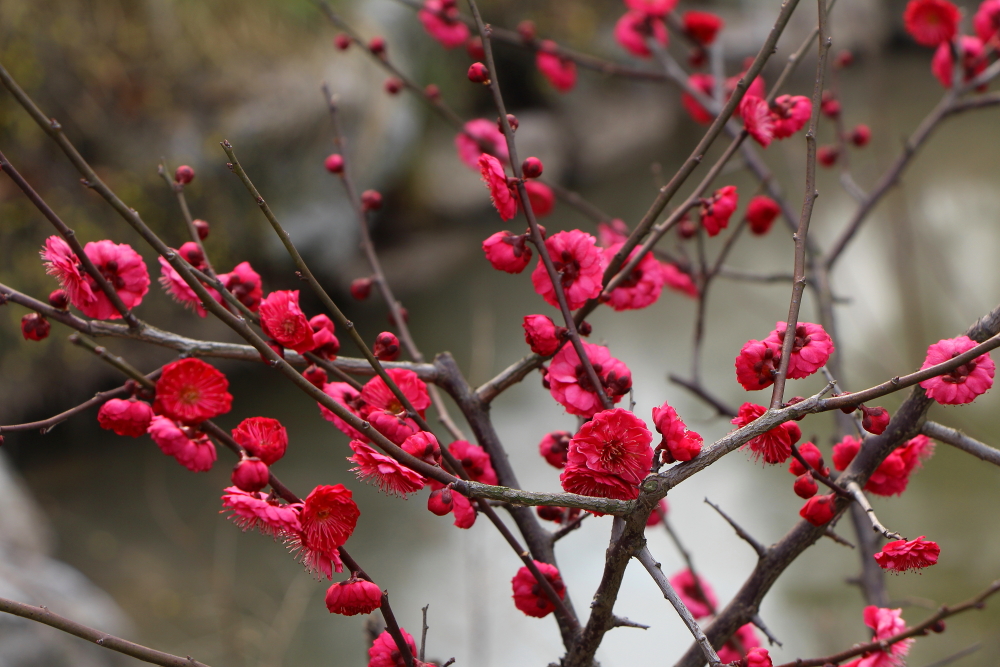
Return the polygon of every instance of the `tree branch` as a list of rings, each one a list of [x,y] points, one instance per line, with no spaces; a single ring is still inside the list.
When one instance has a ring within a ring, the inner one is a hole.
[[[924,422],[921,432],[927,436],[966,452],[984,461],[1000,466],[1000,451],[968,436],[955,429],[933,422]]]

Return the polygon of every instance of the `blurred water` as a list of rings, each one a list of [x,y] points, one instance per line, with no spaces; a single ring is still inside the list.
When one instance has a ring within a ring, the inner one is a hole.
[[[24,436],[21,448],[51,448],[56,457],[25,457],[24,475],[53,520],[61,557],[106,589],[134,620],[141,642],[217,665],[361,664],[364,659],[363,618],[331,618],[323,604],[325,585],[310,581],[279,544],[255,534],[242,534],[215,511],[230,468],[226,454],[212,472],[194,476],[163,456],[148,439],[119,439],[81,416],[45,437]],[[834,287],[850,301],[838,309],[847,388],[858,389],[919,365],[928,342],[954,335],[1000,301],[996,262],[998,191],[996,111],[982,111],[950,122],[935,135],[895,193],[879,208],[844,259]],[[344,483],[354,491],[363,515],[348,545],[354,556],[390,595],[399,622],[416,636],[423,604],[430,604],[428,658],[439,662],[454,656],[460,665],[544,664],[562,655],[554,620],[526,618],[512,606],[508,582],[520,563],[484,519],[465,532],[426,512],[424,493],[404,502],[381,495],[348,473],[346,439],[288,384],[267,370],[222,364],[233,382],[234,412],[219,422],[232,427],[244,416],[278,417],[290,429],[290,452],[275,470],[300,495],[316,484]],[[925,615],[919,605],[964,600],[1000,574],[999,472],[942,445],[903,498],[875,501],[882,521],[910,537],[923,533],[942,544],[942,562],[925,573],[889,579],[890,592],[912,622]],[[533,311],[556,315],[535,296],[526,274],[514,278],[491,270],[479,254],[477,241],[498,228],[492,212],[481,210],[447,233],[464,241],[447,259],[428,254],[427,263],[447,262],[447,272],[416,290],[402,285],[415,337],[425,352],[451,350],[474,383],[482,381],[526,353],[519,320]],[[715,501],[764,543],[777,540],[796,522],[799,505],[786,470],[762,467],[737,452],[670,493],[671,520],[724,605],[754,566],[755,555],[701,499]],[[771,651],[777,660],[825,654],[869,637],[861,621],[862,597],[843,581],[857,572],[858,554],[825,540],[791,566],[764,603],[761,615],[785,646]],[[592,317],[596,342],[605,342],[633,371],[637,415],[648,418],[650,409],[667,399],[710,442],[730,427],[665,377],[668,372],[688,373],[693,304],[681,295],[666,292],[658,304],[644,311],[613,314],[604,308]],[[867,188],[940,94],[923,54],[868,61],[839,80],[848,126],[865,121],[876,131],[871,148],[852,153],[855,179]],[[788,286],[720,282],[714,289],[703,370],[706,384],[731,404],[749,399],[732,380],[732,357],[747,338],[762,338],[787,311]],[[648,631],[620,628],[608,634],[598,657],[606,667],[670,662],[687,648],[690,636],[640,568],[631,566],[614,611],[651,627]],[[494,402],[493,420],[526,489],[558,490],[558,473],[541,462],[535,449],[544,432],[576,426],[532,376]],[[666,142],[584,186],[584,195],[612,213],[634,223],[656,193],[648,162],[656,158],[669,174],[699,135],[685,119]],[[574,604],[583,617],[602,570],[611,519],[591,518],[558,545],[557,555]],[[963,665],[995,665],[1000,646],[997,606],[950,620],[948,633],[917,641],[911,663],[920,666],[983,639],[987,646]],[[788,270],[792,261],[790,236],[778,226],[768,238],[741,238],[731,264],[756,271]],[[854,208],[831,172],[823,172],[813,229],[821,243],[831,240]],[[968,408],[933,408],[932,417],[990,442],[998,425],[995,391]],[[768,154],[795,209],[801,193],[801,140],[776,144]],[[328,208],[330,194],[315,190],[308,196],[268,197],[277,212]],[[670,574],[682,565],[662,530],[653,530],[649,547]],[[350,306],[367,340],[385,327],[378,305]],[[830,417],[814,416],[802,428],[829,453]],[[545,224],[550,230],[590,224],[561,207]],[[476,180],[453,159],[439,179]],[[789,394],[811,394],[822,382],[815,378],[791,383]],[[744,172],[727,176],[747,198],[754,186]],[[803,318],[815,319],[808,297]],[[884,404],[892,411],[901,399],[889,397]],[[803,77],[794,92],[810,89]]]

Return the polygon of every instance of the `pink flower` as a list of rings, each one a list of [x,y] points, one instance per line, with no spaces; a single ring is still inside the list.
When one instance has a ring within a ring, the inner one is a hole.
[[[687,92],[683,92],[681,98],[682,105],[695,122],[705,125],[710,124],[714,119],[714,115],[707,111],[697,100],[694,96]],[[695,73],[689,76],[688,81],[689,86],[700,91],[710,98],[714,95],[714,78],[711,74]],[[744,102],[747,96],[745,94]]]
[[[736,186],[726,186],[719,189],[710,197],[702,200],[701,209],[701,222],[710,236],[716,236],[723,228],[727,227],[730,217],[735,210],[738,202],[738,194]]]
[[[558,350],[566,331],[565,327],[557,327],[549,317],[537,314],[525,316],[522,323],[525,333],[525,339],[533,353],[543,356],[551,356]]]
[[[759,195],[750,200],[746,213],[746,218],[751,231],[756,235],[762,235],[766,234],[781,211],[780,207],[775,201],[768,197],[763,195]]]
[[[352,575],[350,579],[333,584],[328,590],[325,597],[326,606],[330,612],[347,616],[370,613],[381,606],[381,591],[377,585],[371,582]]]
[[[449,445],[449,451],[462,465],[466,472],[472,480],[486,484],[494,485],[498,484],[498,479],[494,470],[489,456],[482,447],[464,440],[456,440]]]
[[[812,112],[812,103],[809,97],[801,96],[780,95],[775,100],[770,107],[774,126],[774,138],[781,139],[790,137],[802,129],[808,121]]]
[[[383,631],[375,640],[368,652],[369,656],[368,667],[405,667],[405,663],[394,639],[388,631]],[[411,655],[415,657],[417,653],[414,641],[411,635],[402,628],[400,628],[401,635],[409,648]]]
[[[204,434],[195,434],[187,427],[177,425],[171,420],[161,416],[154,416],[147,431],[164,454],[172,456],[182,465],[193,472],[205,472],[211,469],[217,457],[216,451],[213,443]]]
[[[697,432],[687,430],[686,426],[674,409],[666,402],[661,406],[652,408],[652,417],[656,429],[662,436],[662,440],[655,450],[662,455],[662,461],[669,464],[678,461],[689,461],[700,453],[703,442],[703,438]]]
[[[959,23],[961,15],[957,7],[946,0],[910,0],[903,15],[905,28],[917,43],[926,46],[937,46],[943,42],[947,42],[953,39],[957,33]]]
[[[382,491],[388,494],[404,497],[423,488],[426,481],[422,475],[406,467],[394,459],[379,453],[371,447],[357,440],[352,440],[350,446],[355,454],[347,459],[357,465],[352,470],[363,481],[377,484]]]
[[[530,262],[533,253],[527,243],[527,235],[515,235],[505,229],[488,237],[482,244],[482,248],[487,259],[494,269],[513,274],[521,273]]]
[[[907,629],[905,623],[901,618],[901,609],[880,608],[875,606],[867,606],[864,611],[863,617],[866,625],[874,630],[874,641],[880,641],[901,633]],[[887,650],[879,650],[866,654],[860,658],[845,664],[844,667],[902,667],[905,663],[904,659],[915,639],[909,638],[890,645]]]
[[[497,157],[504,161],[508,161],[508,150],[505,137],[497,127],[495,122],[484,119],[475,119],[465,123],[463,132],[456,135],[455,142],[459,157],[467,166],[474,170],[480,170],[479,157],[484,152],[480,144],[484,144],[489,148],[488,153]]]
[[[312,352],[324,359],[334,360],[340,348],[340,342],[334,334],[334,325],[328,316],[321,314],[309,319],[309,325],[313,333],[313,345]]]
[[[811,442],[807,442],[798,447],[799,453],[810,465],[814,469],[824,474],[828,474],[828,470],[824,471],[824,462],[822,454],[816,445]],[[800,463],[798,459],[792,458],[789,462],[789,472],[794,475],[799,476],[806,474],[809,471]]]
[[[976,33],[981,40],[985,43],[995,36],[1000,32],[1000,0],[984,0],[980,5],[976,13],[973,18],[973,25]]]
[[[253,417],[244,420],[231,432],[235,441],[245,448],[250,455],[258,458],[268,466],[272,465],[284,456],[288,442],[287,430],[278,420],[264,417]]]
[[[864,430],[875,435],[879,435],[884,432],[890,421],[891,417],[886,409],[878,406],[870,408],[863,406],[859,406],[863,414],[862,421],[862,426]]]
[[[633,485],[615,475],[597,471],[584,467],[567,466],[559,477],[564,491],[594,497],[601,497],[625,500],[633,500],[639,496],[638,486]]]
[[[739,106],[739,112],[748,133],[753,138],[764,148],[768,147],[775,137],[775,120],[766,101],[760,97],[745,95]]]
[[[46,263],[47,273],[56,276],[73,304],[86,316],[96,319],[119,319],[123,316],[117,311],[92,277],[84,273],[78,259],[64,240],[56,236],[48,238],[41,254]],[[133,308],[141,304],[142,299],[148,291],[150,281],[147,269],[140,255],[127,244],[116,244],[109,240],[86,243],[84,252],[122,300],[126,307]]]
[[[668,33],[663,20],[644,11],[630,10],[617,21],[614,30],[615,40],[628,52],[638,57],[647,58],[653,55],[646,42],[647,37],[651,37],[664,47],[668,44]]]
[[[415,409],[421,416],[430,404],[430,400],[426,384],[420,380],[416,373],[409,369],[387,369],[386,372]],[[404,408],[385,382],[380,376],[375,376],[365,384],[360,395],[362,400],[371,408],[387,410],[396,413],[403,412]]]
[[[579,230],[557,232],[545,240],[545,245],[557,272],[561,274],[561,283],[570,310],[575,310],[585,304],[589,299],[597,297],[601,292],[603,275],[606,265],[606,258],[596,246],[596,238]],[[531,277],[535,290],[551,305],[558,307],[558,302],[553,285],[542,261],[540,259]]]
[[[316,486],[305,499],[299,516],[304,544],[308,544],[311,548],[328,554],[335,552],[337,548],[344,544],[354,531],[360,512],[356,504],[352,499],[352,492],[341,484]]]
[[[259,311],[262,329],[265,334],[285,347],[301,353],[309,351],[315,348],[312,328],[299,305],[299,291],[273,291],[261,302]]]
[[[134,398],[126,400],[120,399],[110,399],[102,405],[98,413],[98,422],[102,428],[114,431],[118,435],[137,437],[147,432],[149,426],[153,418],[153,410],[147,402],[137,400]]]
[[[557,431],[546,434],[539,444],[539,452],[544,459],[552,466],[558,469],[562,469],[566,467],[568,458],[568,450],[570,441],[573,437],[571,433],[566,431]]]
[[[612,291],[606,302],[616,311],[646,308],[656,302],[661,294],[664,282],[664,277],[658,260],[653,256],[652,252],[647,252],[642,259],[620,285]],[[603,250],[606,265],[624,244],[619,243]],[[630,255],[627,261],[631,260],[639,251],[638,247]]]
[[[821,526],[829,522],[834,516],[836,512],[835,505],[836,497],[832,494],[820,496],[814,496],[808,499],[800,511],[800,516],[805,519],[814,526]]]
[[[533,180],[526,180],[524,184],[532,211],[537,218],[541,218],[550,214],[554,207],[554,194],[550,188],[543,183]],[[519,196],[517,198],[519,207],[523,208]],[[516,189],[513,193],[517,194]]]
[[[231,482],[239,489],[249,492],[258,492],[267,486],[270,480],[270,473],[268,465],[256,457],[248,457],[240,460],[235,466],[231,475]]]
[[[967,82],[983,71],[988,64],[983,43],[979,38],[970,36],[962,36],[960,40],[962,51],[963,82]],[[951,42],[943,42],[936,50],[931,63],[931,71],[944,88],[951,88],[953,84],[954,59],[952,55]]]
[[[760,390],[772,385],[781,360],[781,348],[777,345],[763,341],[749,340],[741,349],[735,361],[736,377],[741,386],[748,391]]]
[[[551,395],[571,414],[587,417],[591,417],[603,408],[575,349],[572,345],[565,345],[553,358],[548,371],[548,379]],[[621,398],[631,387],[631,375],[627,366],[613,357],[605,347],[584,342],[582,345],[602,384],[606,393],[613,402],[619,402]]]
[[[654,508],[647,519],[646,524],[647,528],[658,525],[662,522],[669,512],[669,507],[665,498],[660,500],[656,508]]]
[[[651,446],[652,436],[643,421],[627,410],[619,408],[597,412],[570,441],[567,465],[573,467],[586,467],[594,471],[616,475],[628,483],[638,485],[649,472],[653,457]]]
[[[926,390],[927,396],[942,404],[952,405],[969,403],[992,387],[995,370],[995,365],[988,352],[946,374],[923,381],[919,385]],[[944,339],[930,346],[921,370],[947,361],[975,347],[977,343],[965,335],[951,339]]]
[[[353,413],[358,415],[359,410],[363,409],[365,405],[359,392],[346,382],[325,383],[322,388],[324,392]],[[340,430],[353,439],[367,441],[366,437],[349,425],[334,413],[321,404],[319,404],[320,411],[324,419],[332,423]]]
[[[434,434],[426,431],[421,431],[410,436],[405,440],[401,446],[402,449],[413,456],[431,465],[440,466],[442,458],[440,446],[436,437]]]
[[[826,364],[834,349],[834,345],[831,338],[820,325],[806,322],[798,322],[796,327],[795,338],[792,349],[787,375],[787,379],[802,379],[814,373]],[[778,346],[779,352],[783,344],[787,322],[777,322],[776,327],[763,342]]]
[[[489,189],[491,200],[502,220],[506,221],[515,218],[517,211],[517,203],[516,194],[508,184],[506,175],[503,166],[499,160],[491,155],[482,152],[478,159],[478,163],[483,181]]]
[[[651,16],[663,16],[672,11],[677,4],[678,0],[625,0],[625,5],[631,10],[642,12]]]
[[[419,427],[413,419],[405,416],[405,412],[394,412],[390,410],[371,410],[366,417],[372,427],[396,445],[401,445],[410,436],[420,431]]]
[[[685,569],[672,576],[669,581],[694,618],[698,619],[706,617],[714,613],[718,603],[714,592],[706,580],[698,575],[697,584],[695,578],[690,569]]]
[[[218,275],[218,278],[231,293],[252,312],[258,312],[262,297],[262,283],[260,275],[253,270],[249,262],[244,261],[235,266],[230,273]]]
[[[207,312],[203,306],[201,300],[188,283],[184,281],[172,266],[162,256],[157,259],[161,267],[161,275],[158,281],[171,297],[175,301],[187,308],[191,309],[201,317],[206,317]],[[214,288],[205,286],[209,294],[218,302],[223,303],[223,297]]]
[[[554,88],[561,92],[567,92],[575,86],[577,73],[575,62],[556,53],[557,47],[555,43],[549,40],[543,40],[536,54],[536,66]]]
[[[67,294],[71,303],[79,309],[81,305],[88,306],[94,302],[96,298],[88,280],[83,272],[80,262],[68,244],[61,237],[54,235],[47,238],[44,246],[40,254],[45,264],[47,274],[55,276],[60,284]]]
[[[715,14],[709,12],[695,11],[686,11],[682,17],[682,22],[685,32],[701,45],[706,46],[711,45],[715,40],[718,33],[724,25],[723,20]]]
[[[172,362],[164,366],[162,373],[156,384],[156,396],[154,404],[154,411],[176,421],[188,424],[195,424],[227,412],[231,409],[232,397],[228,390],[228,382],[225,375],[209,364],[197,358],[188,358]]]
[[[555,611],[555,606],[542,589],[537,580],[527,566],[522,566],[512,579],[513,597],[516,608],[529,616],[541,618]],[[535,560],[534,563],[543,577],[548,581],[561,600],[565,598],[566,588],[556,567],[546,563]]]
[[[465,43],[469,36],[469,28],[458,19],[458,8],[452,3],[447,5],[441,0],[425,0],[422,8],[418,13],[418,17],[428,34],[449,50]]]
[[[475,507],[468,498],[458,493],[453,493],[453,506],[452,511],[454,518],[453,525],[461,529],[466,529],[470,528],[474,525],[477,515],[477,511]]]
[[[801,430],[794,421],[784,423],[748,441],[743,447],[749,447],[756,457],[762,457],[765,463],[771,464],[782,463],[791,456],[791,447],[801,436]],[[731,422],[739,428],[746,426],[754,421],[766,412],[766,408],[747,402],[740,407],[738,414]]]
[[[664,280],[664,284],[674,290],[682,293],[691,298],[698,298],[699,294],[697,287],[689,274],[681,270],[673,264],[668,262],[660,262],[660,269]]]
[[[629,231],[627,226],[622,219],[614,219],[609,223],[602,222],[597,224],[598,234],[598,240],[600,245],[605,248],[618,243],[623,243],[629,237]]]
[[[884,569],[901,572],[913,569],[919,569],[936,564],[940,553],[940,548],[937,543],[925,539],[925,536],[921,536],[911,541],[898,540],[887,543],[882,550],[874,555],[875,561]]]
[[[716,652],[723,663],[740,662],[744,657],[748,660],[746,667],[757,667],[761,665],[772,665],[766,650],[758,648],[760,644],[759,638],[752,624],[748,623],[740,627],[736,632],[732,640],[728,642]],[[754,662],[750,662],[751,655],[755,655]],[[759,651],[764,651],[764,656],[760,655]],[[737,641],[742,650],[737,648]],[[748,653],[744,656],[743,650]],[[766,661],[761,660],[766,657]]]
[[[301,503],[291,505],[279,504],[277,500],[271,501],[263,497],[258,493],[249,493],[234,487],[227,487],[222,498],[224,510],[232,511],[229,516],[242,530],[255,529],[268,536],[276,537],[299,532],[301,528],[298,511],[302,508]]]

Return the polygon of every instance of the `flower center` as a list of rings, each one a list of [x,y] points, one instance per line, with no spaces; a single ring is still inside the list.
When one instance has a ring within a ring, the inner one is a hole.
[[[575,282],[579,275],[580,270],[580,266],[579,262],[571,252],[564,250],[559,258],[553,258],[554,267],[561,276],[561,283],[564,288],[568,288]]]
[[[195,405],[200,401],[201,393],[196,387],[190,386],[184,388],[179,394],[179,401],[187,405]]]
[[[942,381],[952,384],[961,384],[965,383],[969,375],[976,369],[977,365],[975,359],[957,368],[950,373],[941,376]],[[955,353],[952,358],[959,355]]]

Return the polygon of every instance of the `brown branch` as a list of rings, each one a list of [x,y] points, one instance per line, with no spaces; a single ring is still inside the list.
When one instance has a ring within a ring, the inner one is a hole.
[[[878,519],[872,507],[857,482],[852,481],[847,484],[847,488],[856,502],[858,503],[867,514],[870,522],[874,531],[879,533],[886,538],[892,540],[905,540],[905,538],[899,534],[888,530]]]
[[[1000,466],[1000,451],[968,436],[955,429],[944,426],[935,422],[924,422],[921,432],[927,436],[966,452],[984,461]]]
[[[765,547],[737,523],[717,505],[713,503],[706,497],[703,501],[717,511],[728,524],[734,529],[738,536],[748,543],[754,550],[757,554],[759,558],[764,558],[767,553],[767,548]]]
[[[731,418],[736,416],[737,412],[735,409],[709,393],[700,383],[694,383],[671,373],[668,377],[670,381],[683,387],[697,396],[714,408],[720,417],[726,417]]]
[[[828,526],[824,532],[824,536],[841,545],[848,547],[852,549],[856,549],[855,545],[849,541],[845,539],[839,535],[831,528]]]
[[[608,498],[601,498],[570,493],[554,493],[526,491],[518,489],[463,480],[452,485],[455,490],[470,498],[480,498],[493,500],[508,504],[528,507],[545,506],[577,508],[616,516],[623,515],[630,511],[633,506],[632,502]]]
[[[189,237],[197,246],[201,252],[204,259],[207,274],[212,277],[216,275],[208,255],[204,247],[201,237],[196,227],[184,194],[184,184],[176,181],[168,174],[168,169],[164,158],[157,168],[158,173],[175,194],[185,222]]]
[[[43,606],[33,606],[0,597],[0,611],[9,614],[47,625],[61,631],[81,638],[105,648],[133,657],[147,663],[170,667],[209,667],[189,656],[182,657],[155,650],[84,625],[53,613]]]

